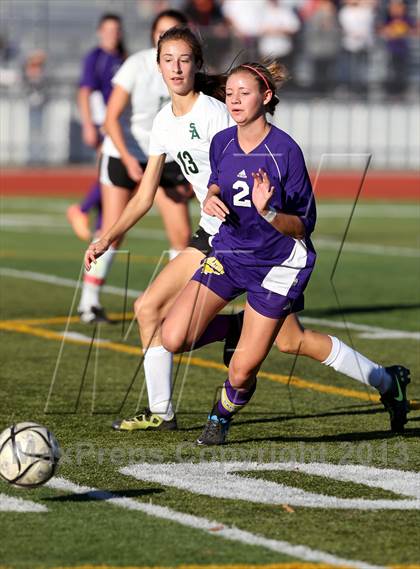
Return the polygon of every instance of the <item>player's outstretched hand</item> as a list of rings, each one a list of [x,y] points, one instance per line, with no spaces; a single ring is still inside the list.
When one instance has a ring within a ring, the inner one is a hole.
[[[263,215],[267,212],[268,208],[268,204],[274,192],[274,186],[271,186],[269,178],[266,172],[261,168],[255,174],[253,171],[252,175],[254,179],[254,183],[252,191],[252,201],[258,212]]]
[[[221,220],[221,221],[225,221],[227,215],[229,215],[229,210],[222,200],[215,195],[211,195],[206,198],[203,204],[203,211],[209,215],[214,216]]]
[[[84,264],[86,271],[89,271],[92,263],[96,263],[96,259],[100,257],[104,253],[108,250],[110,244],[109,240],[103,238],[99,240],[91,243],[85,253],[84,260]]]

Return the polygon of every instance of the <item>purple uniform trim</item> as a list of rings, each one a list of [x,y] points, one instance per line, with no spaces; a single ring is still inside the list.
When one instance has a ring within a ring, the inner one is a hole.
[[[79,84],[79,87],[88,87],[93,91],[97,91],[101,92],[105,103],[107,103],[113,88],[112,83],[112,79],[124,60],[122,56],[118,54],[112,54],[105,51],[101,48],[97,47],[88,53],[83,60],[82,72]]]

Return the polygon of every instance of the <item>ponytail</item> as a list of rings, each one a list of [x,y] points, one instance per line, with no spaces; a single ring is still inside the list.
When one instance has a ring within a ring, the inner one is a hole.
[[[253,76],[259,84],[261,92],[271,90],[272,94],[272,98],[265,106],[266,111],[270,114],[274,114],[275,108],[280,101],[275,92],[288,80],[289,75],[286,67],[274,60],[275,61],[267,61],[262,64],[257,62],[244,63],[235,67],[228,73],[228,77],[236,73],[243,72],[247,72]]]

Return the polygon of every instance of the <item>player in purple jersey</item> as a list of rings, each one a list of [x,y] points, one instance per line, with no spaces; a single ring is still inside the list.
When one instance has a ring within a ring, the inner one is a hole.
[[[201,226],[194,236],[187,251],[169,263],[148,288],[145,294],[136,301],[135,308],[145,354],[144,359],[145,376],[150,407],[140,414],[113,422],[113,428],[122,431],[145,430],[167,430],[176,428],[176,419],[172,405],[172,353],[162,345],[161,324],[166,317],[166,345],[179,352],[189,344],[179,334],[176,318],[170,323],[167,317],[174,302],[202,261],[210,255],[212,239],[217,230],[210,233]],[[284,321],[276,338],[276,344],[280,351],[308,356],[359,382],[373,386],[378,390],[385,405],[390,410],[392,430],[402,430],[406,421],[407,407],[405,388],[409,380],[408,370],[400,366],[386,368],[370,360],[345,344],[338,338],[303,328],[293,311]],[[197,92],[198,72],[204,60],[200,44],[190,31],[173,29],[164,34],[158,45],[158,60],[172,99],[173,120],[178,121],[189,117],[201,95]],[[109,248],[111,242],[124,233],[146,213],[151,206],[158,183],[159,170],[158,165],[163,160],[160,154],[150,158],[137,194],[128,204],[120,219],[99,242],[91,244],[85,255],[86,269]],[[218,315],[194,347],[218,340],[225,340],[225,363],[228,364],[241,332],[236,319],[229,315]],[[240,67],[230,76],[240,72],[255,82],[263,94],[266,89],[266,80],[274,94],[276,86],[273,78],[265,68],[256,64],[256,68],[265,79],[251,69]],[[224,219],[229,210],[219,198],[210,194],[206,202],[207,213],[218,218],[218,226]],[[200,115],[206,131],[211,133],[218,115],[207,112]],[[243,109],[231,106],[231,98],[227,96],[227,103],[237,123],[243,122]],[[195,153],[204,149],[201,139],[191,136],[191,152]],[[290,218],[267,211],[268,220],[275,215],[285,223]],[[266,109],[273,112],[277,98],[272,97]],[[209,159],[206,166],[203,160],[199,169],[211,172]],[[214,79],[205,82],[213,91],[218,84]],[[303,224],[310,223],[310,216],[301,215],[300,219]],[[182,145],[182,140],[174,135],[169,138],[176,144]],[[248,198],[242,192],[247,188],[241,188],[236,199]],[[293,304],[293,310],[298,311],[297,298]],[[219,107],[219,115],[224,116],[226,111]],[[239,181],[243,175],[242,170],[236,173]],[[186,311],[178,321],[184,323]],[[251,91],[257,88],[251,81]],[[286,227],[285,234],[294,228]],[[300,207],[297,200],[293,207]],[[213,270],[219,269],[216,262]],[[205,144],[210,145],[207,138]]]
[[[247,298],[242,329],[237,347],[229,364],[229,375],[223,387],[221,396],[211,411],[206,426],[196,443],[206,445],[223,444],[233,415],[249,402],[255,390],[257,373],[274,341],[283,350],[306,355],[362,381],[364,377],[381,392],[383,403],[390,412],[392,430],[401,431],[406,421],[407,405],[405,390],[409,380],[409,371],[401,365],[386,369],[370,361],[335,338],[303,329],[294,314],[304,307],[303,294],[312,273],[316,256],[310,237],[315,225],[316,213],[312,190],[301,149],[292,138],[266,121],[266,112],[273,112],[278,100],[275,96],[276,84],[283,79],[282,68],[276,64],[265,67],[256,63],[241,65],[230,72],[226,86],[226,100],[228,108],[237,125],[215,134],[210,147],[211,176],[204,211],[219,218],[223,223],[212,243],[213,248],[171,309],[162,326],[162,343],[170,352],[180,352],[226,338],[228,328],[227,317],[215,315],[233,299],[246,292]],[[362,377],[358,378],[351,366],[360,368]]]
[[[112,90],[112,78],[123,62],[126,56],[122,33],[122,24],[121,19],[118,15],[111,13],[105,13],[100,18],[97,30],[99,45],[86,55],[83,62],[78,94],[78,104],[82,122],[82,136],[85,144],[99,151],[103,138],[100,130],[105,118],[105,108]],[[67,217],[76,235],[83,240],[89,241],[91,237],[88,213],[91,209],[97,209],[98,215],[96,230],[101,227],[101,193],[99,181],[97,179],[81,204],[72,204],[67,210]]]

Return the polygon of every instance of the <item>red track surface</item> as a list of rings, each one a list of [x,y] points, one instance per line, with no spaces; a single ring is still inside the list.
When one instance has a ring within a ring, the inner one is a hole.
[[[0,174],[0,194],[10,196],[81,196],[85,194],[95,178],[96,170],[79,168],[61,168],[57,169],[3,169]],[[361,199],[396,200],[416,200],[420,198],[420,176],[414,172],[399,172],[373,171],[367,174],[361,195]],[[350,172],[326,172],[321,174],[316,184],[315,193],[317,199],[351,199],[355,197],[358,191],[360,182],[360,173]],[[315,173],[311,173],[311,177],[314,182]]]

